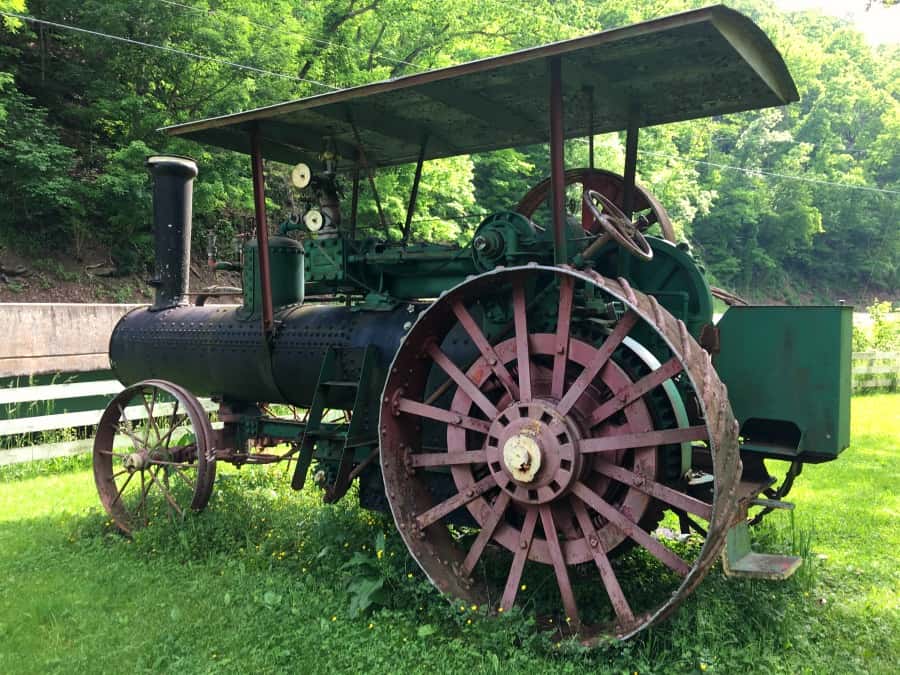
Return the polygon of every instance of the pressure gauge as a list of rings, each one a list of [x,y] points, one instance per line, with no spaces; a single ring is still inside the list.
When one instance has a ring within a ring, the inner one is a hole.
[[[291,170],[291,181],[294,186],[299,189],[307,188],[311,180],[311,171],[309,166],[304,163],[299,163]]]
[[[323,227],[324,219],[321,212],[315,209],[307,211],[303,219],[306,226],[310,232],[318,232]]]

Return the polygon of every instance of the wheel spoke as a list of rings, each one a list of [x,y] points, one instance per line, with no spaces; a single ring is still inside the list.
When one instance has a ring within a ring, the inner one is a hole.
[[[164,436],[160,438],[158,443],[155,447],[158,449],[163,447],[163,443],[167,448],[174,431],[179,425],[187,420],[187,415],[184,416],[181,422],[176,421],[180,401],[176,397],[174,404],[172,414],[171,413],[169,428]]]
[[[146,483],[145,472],[142,468],[140,472],[141,476],[141,498],[137,508],[134,514],[141,513],[146,507],[146,500],[151,486],[152,488],[152,482]],[[147,473],[151,472],[148,468]]]
[[[530,355],[529,350],[525,292],[521,277],[516,277],[513,281],[513,305],[517,362],[520,395],[519,400],[525,403],[530,402],[532,398],[532,387],[530,367]]]
[[[146,448],[146,444],[135,434],[133,425],[126,415],[125,410],[121,404],[116,404],[120,413],[120,421],[116,424],[119,431],[131,439],[135,451],[140,451]]]
[[[537,508],[528,508],[526,513],[517,548],[512,561],[502,597],[500,607],[505,611],[512,609],[519,587],[519,583],[532,545],[538,514]]]
[[[589,506],[596,510],[600,515],[634,541],[645,548],[651,554],[676,573],[685,576],[690,572],[690,567],[687,563],[645,531],[637,524],[616,509],[584,484],[576,481],[572,489],[573,493]]]
[[[458,386],[489,418],[494,418],[497,414],[496,408],[467,376],[459,369],[435,343],[431,341],[427,348],[427,352],[435,362]]]
[[[593,427],[602,422],[642,396],[683,370],[683,364],[674,356],[658,368],[639,380],[619,390],[614,397],[594,410],[588,422],[588,427]]]
[[[456,426],[487,434],[490,429],[490,423],[427,404],[421,403],[405,398],[399,398],[397,402],[397,409],[400,411]]]
[[[147,443],[149,447],[149,440],[151,431],[156,431],[156,441],[154,447],[159,444],[161,434],[154,415],[158,394],[158,390],[155,386],[152,390],[152,394],[150,403],[148,408],[146,401],[146,397],[143,397],[145,406],[148,413]]]
[[[151,481],[156,483],[169,505],[178,512],[179,516],[183,517],[184,513],[172,496],[168,490],[158,478],[159,471],[158,469],[155,475],[151,470],[150,475]]]
[[[636,313],[630,310],[620,318],[612,332],[605,340],[588,364],[575,380],[560,402],[557,408],[561,415],[566,415],[587,389],[614,352],[637,322],[638,318]]]
[[[571,499],[570,503],[584,535],[588,542],[588,546],[600,574],[601,578],[619,622],[623,624],[630,624],[634,622],[634,615],[618,581],[617,577],[606,554],[603,550],[601,541],[588,514],[583,502],[578,499]]]
[[[707,426],[699,426],[612,435],[603,437],[586,439],[579,442],[579,449],[582,454],[608,452],[629,449],[643,448],[694,441],[707,440],[709,434]]]
[[[185,482],[192,491],[195,490],[195,485],[193,481],[183,472],[182,468],[178,466],[173,466],[175,474]]]
[[[539,508],[541,520],[549,550],[552,563],[566,613],[567,620],[576,630],[580,625],[580,617],[568,574],[566,565],[560,545],[552,510],[548,504],[542,504]]]
[[[462,568],[462,572],[463,576],[468,576],[472,573],[486,546],[492,537],[504,514],[508,506],[511,499],[510,495],[506,491],[501,491],[498,496],[480,531],[468,553],[464,561]]]
[[[474,450],[472,451],[457,451],[442,453],[428,453],[414,454],[409,456],[409,465],[414,468],[474,464],[479,464],[486,463],[486,452],[483,450]]]
[[[110,502],[110,507],[114,506],[118,502],[134,475],[132,471],[124,482],[121,489],[117,493],[115,497],[111,503]],[[120,471],[116,476],[121,474]],[[115,478],[115,475],[112,477]]]
[[[554,360],[552,375],[551,392],[552,397],[558,399],[562,398],[564,386],[566,367],[568,359],[569,334],[574,292],[574,282],[571,276],[565,275],[560,278],[560,289]]]
[[[460,492],[416,517],[416,522],[420,528],[425,528],[461,507],[469,503],[491,488],[496,486],[496,481],[493,476],[489,474],[468,488],[464,492]]]
[[[593,467],[598,472],[619,482],[632,487],[673,507],[696,515],[708,521],[711,517],[712,506],[707,503],[647,478],[615,464],[605,461],[598,457],[594,461]]]
[[[510,396],[515,400],[519,398],[519,390],[508,369],[500,359],[480,328],[463,304],[459,300],[452,302],[452,309],[458,320],[472,341],[476,346],[491,369],[506,389]]]

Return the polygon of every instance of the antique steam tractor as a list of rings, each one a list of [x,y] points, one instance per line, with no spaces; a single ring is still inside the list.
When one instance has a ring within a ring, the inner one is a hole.
[[[155,503],[179,516],[207,505],[218,465],[294,461],[292,486],[300,490],[311,473],[329,502],[342,498],[356,479],[361,506],[391,513],[411,555],[440,592],[499,610],[513,608],[527,575],[542,573],[559,587],[559,621],[588,641],[605,634],[628,637],[666,616],[695,588],[721,553],[726,574],[784,578],[797,567],[798,559],[752,552],[746,519],[750,506],[787,507],[763,460],[790,461],[789,482],[806,462],[832,461],[849,443],[850,307],[732,306],[714,323],[712,291],[686,245],[677,244],[665,209],[635,182],[639,127],[790,103],[798,95],[779,53],[751,20],[723,7],[713,7],[452,67],[173,127],[167,132],[251,155],[257,236],[243,247],[241,305],[205,305],[188,287],[194,161],[174,156],[152,157],[156,251],[155,301],[123,317],[110,339],[110,366],[127,388],[107,407],[94,448],[94,474],[103,505],[124,533],[144,524]],[[420,178],[427,160],[549,141],[549,176],[508,210],[484,217],[465,246],[410,242]],[[379,223],[357,223],[361,184],[374,191],[373,171],[412,162],[417,165],[402,238],[377,237]],[[266,217],[263,158],[290,164],[306,207],[271,236]],[[624,175],[593,168],[593,135],[626,129]],[[587,137],[591,166],[565,170],[565,140]],[[637,582],[622,561],[637,556],[647,567]]]

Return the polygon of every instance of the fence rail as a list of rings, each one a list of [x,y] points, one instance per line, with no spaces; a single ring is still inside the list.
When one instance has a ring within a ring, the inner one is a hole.
[[[49,432],[60,432],[60,436],[53,441],[4,449],[0,445],[0,465],[18,463],[79,454],[91,451],[93,431],[103,412],[102,408],[84,410],[78,407],[78,400],[93,401],[93,406],[98,406],[97,401],[108,401],[123,389],[117,380],[103,379],[95,381],[0,388],[0,404],[7,410],[16,410],[18,414],[8,419],[0,419],[0,441],[11,438],[28,438],[35,434],[44,434],[45,439]],[[900,353],[882,352],[853,353],[852,384],[854,393],[861,393],[878,389],[897,390],[900,386]],[[51,414],[22,414],[32,402],[48,403],[59,401],[74,405],[76,411]],[[90,437],[74,440],[59,440],[69,429],[91,429]],[[201,401],[209,411],[217,407],[207,398]],[[126,410],[131,415],[140,417],[141,410]]]
[[[900,387],[900,353],[872,351],[854,353],[852,359],[852,388],[855,394],[875,389],[896,390]]]

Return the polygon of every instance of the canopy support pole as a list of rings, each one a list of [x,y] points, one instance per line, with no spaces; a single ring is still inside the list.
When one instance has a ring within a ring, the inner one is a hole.
[[[629,115],[626,136],[626,146],[624,176],[624,190],[622,208],[625,215],[630,219],[633,214],[638,143],[639,121],[639,116],[637,108],[632,108]]]
[[[358,215],[360,184],[360,169],[358,161],[354,168],[352,182],[351,213],[350,236],[351,240],[355,239]]]
[[[404,247],[408,244],[411,231],[412,220],[416,207],[419,188],[427,144],[428,139],[427,135],[422,141],[415,171],[414,179],[412,187],[403,232],[402,243]]]
[[[252,174],[259,267],[262,311],[262,327],[264,335],[269,336],[272,332],[274,323],[268,240],[263,163],[259,126],[255,124],[250,133]]]
[[[588,123],[589,167],[592,171],[595,167],[595,155],[594,126],[594,104],[593,87],[586,87],[586,92],[588,100]]]
[[[563,107],[561,62],[560,57],[551,57],[549,61],[550,81],[549,104],[550,116],[551,194],[552,219],[554,242],[554,260],[556,264],[564,264],[568,261],[566,241],[565,186]]]

